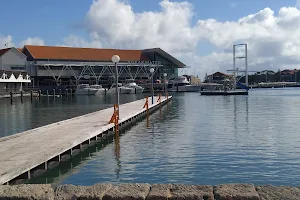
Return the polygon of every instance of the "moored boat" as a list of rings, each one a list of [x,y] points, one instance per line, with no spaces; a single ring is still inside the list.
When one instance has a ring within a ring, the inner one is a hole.
[[[143,93],[144,89],[144,88],[140,86],[135,83],[134,79],[127,79],[126,81],[125,79],[125,83],[124,86],[130,88],[132,88],[131,93],[135,93],[138,94]]]
[[[118,83],[118,90],[120,94],[129,94],[131,93],[133,89],[128,87],[123,86],[121,83]],[[114,83],[107,92],[108,93],[115,93],[116,89],[116,85]]]
[[[75,95],[94,95],[96,94],[98,90],[94,88],[92,88],[88,85],[90,84],[80,84],[78,85],[77,86],[75,91]]]

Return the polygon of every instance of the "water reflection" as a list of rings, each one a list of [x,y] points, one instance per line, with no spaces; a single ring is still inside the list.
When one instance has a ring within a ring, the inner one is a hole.
[[[116,172],[117,178],[117,180],[119,180],[119,176],[121,169],[120,153],[120,142],[119,133],[116,133],[115,136],[115,157],[117,164]]]
[[[292,90],[260,90],[252,91],[248,97],[244,96],[201,96],[197,94],[176,94],[172,101],[150,116],[149,120],[145,120],[138,123],[119,137],[118,141],[112,139],[97,145],[99,149],[89,154],[76,164],[72,162],[74,167],[66,166],[69,171],[65,173],[65,167],[60,169],[62,175],[59,178],[57,170],[53,180],[49,174],[47,182],[70,184],[91,185],[99,182],[122,183],[144,182],[151,183],[209,184],[214,185],[223,183],[238,182],[261,184],[288,185],[298,186],[300,178],[300,140],[298,132],[298,122],[300,110],[297,106],[300,96],[300,89]]]

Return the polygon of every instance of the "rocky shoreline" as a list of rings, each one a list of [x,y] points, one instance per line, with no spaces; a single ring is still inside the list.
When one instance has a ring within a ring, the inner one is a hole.
[[[171,184],[123,184],[115,185],[102,183],[104,184],[96,184],[92,186],[61,185],[54,188],[49,184],[35,184],[9,185],[0,185],[0,200],[4,199],[8,199],[12,200],[16,199],[29,200],[41,199],[46,200],[64,200],[87,199],[112,200],[168,200],[166,199],[187,200],[189,199],[194,200],[295,200],[300,199],[300,188],[287,186],[271,186],[273,185],[256,186],[252,184],[226,184],[213,186],[207,185],[193,185]]]

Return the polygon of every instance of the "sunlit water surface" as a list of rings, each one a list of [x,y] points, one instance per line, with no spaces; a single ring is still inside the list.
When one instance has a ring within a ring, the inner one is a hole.
[[[150,127],[147,128],[145,119],[126,131],[118,138],[103,141],[93,146],[71,161],[64,163],[42,176],[31,180],[32,183],[44,183],[86,185],[91,185],[99,182],[122,183],[146,182],[151,183],[218,184],[222,183],[241,182],[260,184],[289,185],[299,186],[300,180],[300,134],[299,130],[300,114],[300,89],[290,88],[292,89],[260,89],[251,91],[249,96],[202,96],[198,93],[186,93],[174,94],[173,101],[152,115],[150,119]],[[22,130],[36,127],[45,124],[112,106],[113,97],[82,97],[75,100],[37,101],[32,103],[28,102],[11,106],[9,101],[5,102],[1,100],[1,119],[2,137]],[[144,97],[143,95],[133,96],[122,97],[122,102],[127,102]]]

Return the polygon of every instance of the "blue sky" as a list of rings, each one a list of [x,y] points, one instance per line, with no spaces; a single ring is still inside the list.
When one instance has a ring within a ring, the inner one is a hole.
[[[16,44],[29,37],[39,37],[43,39],[46,45],[53,45],[62,42],[63,38],[71,34],[75,34],[86,38],[87,34],[84,30],[78,27],[82,22],[93,1],[91,0],[59,0],[43,1],[39,0],[21,1],[11,1],[5,0],[1,2],[0,23],[2,27],[0,30],[0,35],[12,35]],[[266,7],[270,7],[272,10],[277,11],[284,6],[295,6],[295,0],[241,0],[237,1],[225,0],[189,0],[188,2],[193,3],[196,15],[193,20],[195,23],[197,19],[204,19],[213,18],[220,21],[235,20],[239,18],[256,12]],[[160,0],[129,0],[130,5],[132,6],[135,12],[154,11],[159,11],[160,8],[159,4]],[[237,6],[232,7],[233,3]]]
[[[294,41],[300,41],[300,10],[294,8],[297,0],[186,0],[193,6],[193,10],[182,1],[176,0],[96,0],[94,5],[92,0],[59,0],[43,1],[39,0],[21,1],[13,1],[3,0],[1,5],[0,20],[1,27],[0,32],[0,48],[8,40],[17,47],[21,47],[23,43],[41,45],[60,45],[78,47],[123,48],[139,49],[160,47],[194,69],[203,77],[206,72],[219,71],[226,72],[227,69],[232,68],[232,54],[230,49],[234,43],[244,42],[248,44],[249,65],[252,70],[269,69],[291,69],[300,68],[300,43]],[[238,19],[251,15],[243,23],[239,23]],[[127,2],[131,7],[132,11],[125,5],[120,1]],[[162,12],[160,2],[162,2],[166,10]],[[189,17],[190,13],[194,14],[191,21]],[[200,23],[196,24],[198,20],[204,20]],[[277,15],[280,9],[281,15]],[[217,22],[207,19],[213,19]]]

